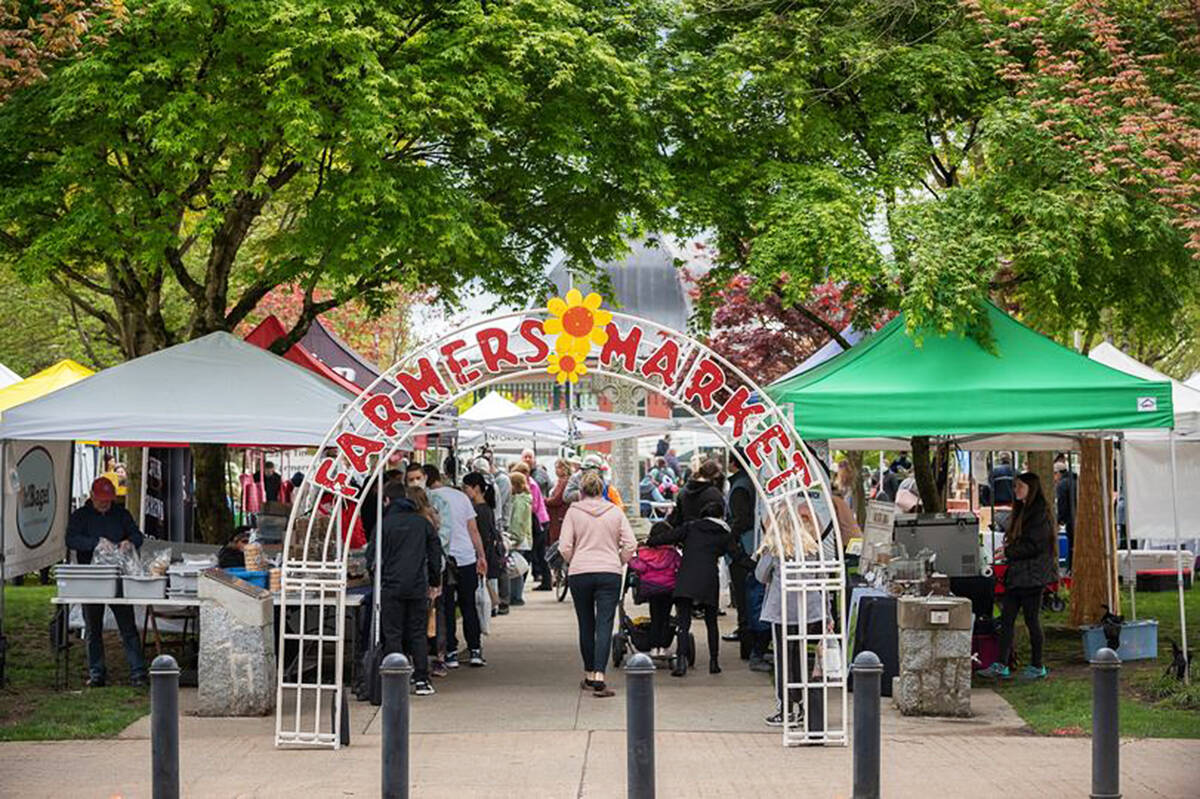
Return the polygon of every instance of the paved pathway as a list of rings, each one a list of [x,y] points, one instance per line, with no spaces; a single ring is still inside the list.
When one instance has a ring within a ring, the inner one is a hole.
[[[605,701],[578,691],[578,659],[570,601],[559,605],[546,593],[529,593],[530,604],[497,621],[485,643],[486,669],[461,669],[439,682],[436,697],[412,698],[414,797],[619,797],[624,794],[624,704],[620,674],[609,675],[618,695]],[[769,676],[747,672],[730,644],[723,674],[712,676],[703,669],[680,681],[661,673],[656,680],[659,797],[745,797],[786,793],[818,797],[850,796],[849,749],[783,749],[778,732],[764,726],[761,718],[773,709]],[[1024,734],[1020,720],[996,694],[980,689],[972,697],[978,717],[970,720],[907,719],[889,711],[883,723],[883,783],[886,797],[956,797],[980,795],[1087,797],[1090,777],[1090,740],[1046,739]],[[378,709],[356,702],[352,704],[353,745],[338,752],[277,750],[273,746],[274,719],[181,719],[184,795],[198,797],[378,796],[379,777]],[[128,727],[117,740],[0,744],[0,796],[41,797],[149,796],[148,718]],[[1200,741],[1127,741],[1121,749],[1125,797],[1195,797]],[[186,713],[194,695],[186,690],[181,700]]]

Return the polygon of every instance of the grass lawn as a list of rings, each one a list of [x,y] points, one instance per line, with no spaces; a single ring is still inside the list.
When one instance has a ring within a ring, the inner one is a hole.
[[[128,680],[128,671],[118,636],[114,633],[106,635],[106,661],[108,665],[109,687],[94,689],[82,687],[86,676],[86,647],[77,639],[73,640],[69,691],[54,691],[54,656],[49,641],[48,625],[54,613],[49,601],[55,594],[55,586],[25,585],[16,587],[5,585],[4,631],[8,639],[7,662],[8,684],[0,688],[0,741],[93,738],[114,736],[132,722],[149,712],[149,691],[120,684]]]
[[[1173,590],[1168,592],[1147,592],[1136,595],[1139,619],[1157,619],[1159,625],[1158,644],[1159,658],[1155,661],[1132,661],[1123,665],[1121,672],[1120,726],[1122,735],[1136,737],[1200,738],[1200,687],[1194,685],[1185,690],[1181,682],[1161,677],[1171,658],[1170,638],[1180,641],[1180,630],[1177,593]],[[997,690],[1037,733],[1049,735],[1083,735],[1091,732],[1091,672],[1083,656],[1081,633],[1070,626],[1065,612],[1043,614],[1043,626],[1046,633],[1045,658],[1050,674],[1047,679],[1036,682],[976,680],[977,684],[997,683]],[[1186,593],[1189,648],[1194,651],[1200,643],[1200,589],[1194,588]],[[1022,665],[1029,662],[1028,636],[1023,621],[1018,617],[1016,643],[1018,659]],[[1122,598],[1122,611],[1128,615],[1128,595],[1126,591]],[[1200,669],[1192,668],[1193,682],[1200,680]]]

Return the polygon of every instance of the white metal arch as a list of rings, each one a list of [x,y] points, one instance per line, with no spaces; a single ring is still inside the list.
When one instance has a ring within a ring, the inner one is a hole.
[[[543,324],[550,312],[538,308],[470,323],[413,352],[386,371],[343,412],[322,442],[322,455],[338,440],[339,448],[328,457],[315,460],[294,502],[285,540],[280,605],[295,608],[295,629],[289,629],[287,611],[281,610],[276,745],[340,746],[337,724],[345,701],[343,685],[345,602],[348,552],[342,531],[352,529],[362,515],[366,488],[379,480],[392,453],[411,448],[416,436],[453,421],[444,412],[464,395],[518,378],[546,374],[547,343]],[[775,405],[748,376],[697,340],[647,320],[613,312],[609,339],[625,343],[617,357],[601,360],[608,347],[586,357],[587,373],[623,380],[662,395],[697,418],[736,453],[739,446],[750,447],[745,466],[759,496],[767,527],[787,534],[775,539],[780,557],[785,631],[802,654],[797,665],[787,645],[782,647],[784,675],[798,672],[799,680],[789,679],[788,693],[805,692],[809,720],[802,722],[785,702],[784,743],[846,744],[845,582],[841,535],[826,473],[794,429],[788,411]],[[706,415],[724,397],[724,408],[745,409],[747,392],[758,411],[715,422]],[[432,401],[403,392],[415,372],[437,388]],[[831,620],[809,626],[805,596],[818,596]],[[654,355],[673,348],[676,354],[656,378],[645,372]],[[824,655],[811,664],[803,653],[813,648]],[[378,636],[378,590],[372,633]],[[789,618],[794,600],[802,618]],[[516,338],[523,342],[518,351],[509,346]],[[345,445],[344,440],[359,441],[361,448]],[[379,526],[381,502],[373,509]],[[841,712],[830,714],[830,698]],[[497,343],[506,357],[497,358]]]

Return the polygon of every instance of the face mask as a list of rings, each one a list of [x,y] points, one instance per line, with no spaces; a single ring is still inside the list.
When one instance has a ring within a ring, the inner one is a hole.
[[[409,478],[408,482],[408,486],[426,488],[426,478],[423,476],[414,476]]]

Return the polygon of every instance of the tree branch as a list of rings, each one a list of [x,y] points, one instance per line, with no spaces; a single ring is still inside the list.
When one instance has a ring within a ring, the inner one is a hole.
[[[840,330],[837,329],[818,314],[814,313],[802,304],[795,304],[794,309],[808,320],[819,327],[825,332],[845,350],[851,349],[852,344],[843,337]]]
[[[119,337],[120,333],[120,326],[116,318],[107,312],[86,301],[64,281],[51,273],[48,277],[50,282],[72,302],[86,313],[100,321]]]

